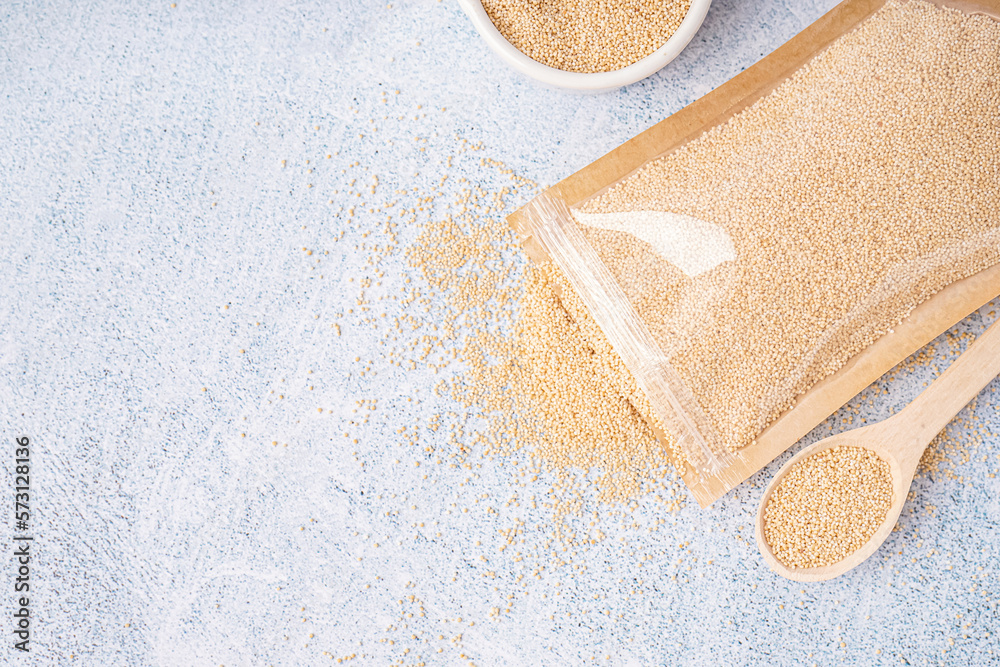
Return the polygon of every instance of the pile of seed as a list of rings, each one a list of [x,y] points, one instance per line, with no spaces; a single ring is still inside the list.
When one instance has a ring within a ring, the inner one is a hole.
[[[734,450],[749,444],[801,394],[893,328],[917,305],[948,284],[1000,262],[1000,155],[1000,23],[986,16],[972,16],[917,0],[890,2],[807,64],[775,90],[714,129],[648,165],[578,209],[587,215],[661,210],[698,219],[728,232],[736,257],[692,278],[619,224],[580,228],[612,272],[716,432],[705,435]]]
[[[590,73],[619,70],[649,55],[665,43],[676,31],[690,8],[690,0],[618,0],[612,3],[601,0],[482,0],[483,7],[500,33],[518,49],[536,61],[561,70]]]
[[[808,457],[791,468],[772,493],[764,512],[764,536],[776,558],[788,567],[801,568],[820,567],[837,563],[864,545],[882,524],[893,499],[890,466],[871,450],[859,447],[834,447]]]
[[[470,190],[455,205],[457,213],[425,222],[415,243],[407,249],[410,266],[417,269],[436,301],[448,304],[439,329],[462,335],[453,357],[465,370],[442,383],[451,397],[488,418],[473,440],[489,455],[527,454],[555,476],[557,485],[575,486],[575,471],[596,471],[597,499],[607,502],[621,502],[650,491],[666,491],[668,503],[676,496],[678,484],[671,458],[634,405],[648,409],[648,402],[560,272],[550,263],[526,266],[524,275],[511,279],[512,263],[502,255],[521,251],[503,217],[496,215],[503,207],[503,197]]]

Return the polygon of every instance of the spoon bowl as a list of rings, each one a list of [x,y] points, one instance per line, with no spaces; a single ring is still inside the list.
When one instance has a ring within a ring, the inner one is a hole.
[[[929,387],[901,412],[882,422],[828,437],[803,449],[781,467],[763,493],[756,519],[756,536],[759,549],[765,561],[774,572],[791,580],[805,582],[828,580],[851,570],[876,552],[892,531],[904,505],[919,461],[926,447],[957,413],[1000,373],[1000,320],[985,332]],[[889,465],[892,482],[892,502],[882,523],[865,544],[838,562],[827,566],[808,568],[790,567],[778,560],[765,537],[765,511],[773,493],[792,466],[815,454],[838,446],[861,447],[874,452]]]
[[[880,446],[883,442],[879,437],[878,428],[889,425],[890,421],[828,437],[805,448],[782,466],[764,491],[756,519],[756,535],[758,546],[765,560],[772,570],[783,577],[796,581],[805,582],[822,581],[839,576],[867,559],[878,549],[891,532],[902,509],[915,471],[915,464],[911,470],[906,470],[897,457]],[[827,566],[810,568],[790,567],[778,560],[764,535],[765,520],[764,515],[773,493],[792,466],[815,454],[835,447],[861,447],[875,452],[889,465],[892,482],[893,500],[881,525],[864,545],[838,562]]]

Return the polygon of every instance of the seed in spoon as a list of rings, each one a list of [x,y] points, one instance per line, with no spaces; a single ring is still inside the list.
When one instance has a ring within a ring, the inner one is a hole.
[[[890,466],[874,452],[861,447],[837,446],[812,455],[791,467],[772,493],[764,512],[764,536],[775,557],[786,566],[796,568],[811,568],[831,565],[840,561],[864,545],[882,524],[893,499]]]

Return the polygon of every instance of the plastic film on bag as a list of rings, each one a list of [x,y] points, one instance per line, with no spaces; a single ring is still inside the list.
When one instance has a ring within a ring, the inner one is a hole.
[[[732,459],[732,454],[714,436],[712,427],[678,379],[646,327],[615,280],[578,229],[564,203],[543,194],[533,200],[525,209],[526,229],[537,239],[563,272],[587,307],[590,313],[651,403],[656,414],[676,439],[689,464],[702,475],[715,475],[720,473]]]

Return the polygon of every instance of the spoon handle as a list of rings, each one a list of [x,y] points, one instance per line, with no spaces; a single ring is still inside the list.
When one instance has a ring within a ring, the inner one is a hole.
[[[910,432],[926,445],[993,379],[1000,374],[1000,321],[997,321],[974,341],[945,371],[906,408],[906,420],[911,421]]]

